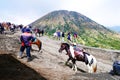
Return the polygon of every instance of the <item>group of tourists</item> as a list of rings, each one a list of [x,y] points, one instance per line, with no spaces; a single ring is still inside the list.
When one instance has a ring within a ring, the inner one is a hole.
[[[0,34],[5,34],[5,31],[10,31],[14,33],[15,31],[16,29],[17,31],[19,27],[20,26],[9,22],[1,22],[0,25]]]
[[[21,43],[20,52],[18,54],[17,58],[22,58],[23,53],[26,48],[27,62],[28,60],[28,62],[32,60],[30,50],[31,52],[31,45],[36,39],[37,35],[34,35],[34,33],[37,34],[38,33],[40,37],[40,35],[41,33],[43,37],[44,31],[44,30],[41,31],[40,29],[36,28],[33,30],[31,26],[27,25],[28,26],[21,25],[23,24],[18,25],[12,24],[14,23],[7,22],[3,22],[1,23],[0,24],[0,34],[6,34],[6,31],[14,32],[14,34],[16,30],[21,31],[20,39]]]
[[[67,42],[69,43],[76,42],[77,44],[77,40],[78,36],[77,32],[71,33],[72,32],[68,32],[65,36],[65,33],[60,31],[59,29],[58,31],[56,31],[53,35],[53,36],[58,38],[58,40],[62,40],[63,43],[66,35],[67,37]]]

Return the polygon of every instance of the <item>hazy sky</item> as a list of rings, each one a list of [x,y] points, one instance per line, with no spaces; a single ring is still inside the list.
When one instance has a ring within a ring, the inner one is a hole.
[[[120,0],[0,0],[0,22],[11,22],[17,24],[21,24],[26,25],[33,22],[34,21],[47,14],[50,12],[57,10],[62,10],[75,11],[84,15],[90,18],[96,22],[107,27],[116,26],[120,26]]]

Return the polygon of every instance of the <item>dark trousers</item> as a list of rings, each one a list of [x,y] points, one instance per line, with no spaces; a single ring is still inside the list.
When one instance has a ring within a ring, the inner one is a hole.
[[[23,53],[26,48],[26,52],[27,58],[30,58],[31,56],[30,52],[31,48],[31,46],[21,46],[20,51],[21,52]]]

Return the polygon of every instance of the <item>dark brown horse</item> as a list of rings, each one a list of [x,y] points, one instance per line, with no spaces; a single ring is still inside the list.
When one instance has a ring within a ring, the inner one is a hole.
[[[42,29],[37,28],[32,31],[34,31],[36,36],[39,35],[40,38],[41,34],[40,36],[41,33],[43,37],[44,33],[44,30]]]
[[[88,67],[88,69],[89,71],[87,72],[91,73],[96,72],[97,68],[97,62],[95,57],[88,53],[84,52],[82,52],[83,55],[80,54],[76,55],[75,54],[76,50],[74,50],[73,46],[72,46],[67,43],[61,43],[61,45],[59,51],[60,52],[62,52],[64,49],[66,51],[68,56],[69,56],[68,60],[66,61],[66,65],[71,59],[73,64],[72,69],[75,69],[73,70],[77,71],[76,61],[80,61],[85,62],[85,63]],[[72,53],[70,49],[72,49],[73,49],[75,57],[76,58],[73,58],[71,53]],[[73,48],[71,48],[71,47],[72,47]]]

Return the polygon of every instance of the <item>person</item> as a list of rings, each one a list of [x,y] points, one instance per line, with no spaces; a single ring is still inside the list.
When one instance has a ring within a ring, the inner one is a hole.
[[[61,33],[59,29],[57,32],[57,36],[60,41],[60,39]]]
[[[74,41],[75,42],[77,42],[77,36],[78,38],[77,32],[75,32],[73,33]]]
[[[34,38],[31,33],[29,28],[27,28],[24,33],[22,33],[20,37],[21,43],[20,51],[17,57],[20,58],[22,58],[22,55],[25,49],[26,49],[27,61],[28,62],[32,60],[31,57],[30,51],[31,49],[31,42]]]
[[[74,43],[73,44],[74,49],[78,48],[77,47],[76,45],[78,44]]]
[[[0,25],[0,34],[3,34],[4,32],[4,28],[1,22]]]
[[[82,52],[85,51],[81,48],[77,47],[77,44],[75,43],[73,43],[74,50],[77,51]]]
[[[28,26],[24,26],[21,30],[22,34],[23,33],[26,31],[27,27]]]
[[[69,43],[72,43],[72,37],[70,31],[67,35],[67,39]]]
[[[44,34],[44,30],[42,28],[41,34],[42,32],[42,37]]]
[[[77,44],[75,43],[73,43],[73,47],[75,56],[78,55],[84,56],[84,50],[81,48],[77,47]]]
[[[62,41],[64,41],[64,36],[65,38],[64,32],[62,32]]]

